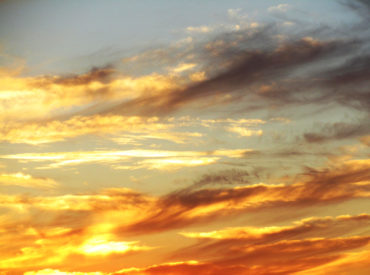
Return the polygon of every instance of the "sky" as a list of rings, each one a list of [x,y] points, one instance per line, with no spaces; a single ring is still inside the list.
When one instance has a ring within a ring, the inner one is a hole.
[[[223,275],[234,274],[305,275],[370,274],[370,43],[370,0],[336,0],[320,1],[298,0],[233,0],[229,1],[111,0],[104,1],[90,0],[2,0],[0,7],[0,275],[83,275],[155,275]]]

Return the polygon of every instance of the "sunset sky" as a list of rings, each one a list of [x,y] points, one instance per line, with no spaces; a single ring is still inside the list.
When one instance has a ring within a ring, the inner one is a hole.
[[[370,0],[285,0],[202,0],[120,0],[1,0],[0,8],[0,275],[116,275],[256,275],[309,275],[370,275]]]

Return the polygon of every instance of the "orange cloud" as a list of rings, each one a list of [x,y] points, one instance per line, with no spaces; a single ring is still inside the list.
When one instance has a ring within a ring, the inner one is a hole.
[[[259,242],[269,242],[278,240],[307,237],[322,237],[329,236],[333,234],[340,235],[354,231],[360,231],[364,228],[370,226],[370,215],[366,214],[360,214],[362,215],[350,216],[339,216],[335,218],[329,217],[318,218],[318,217],[309,218],[296,222],[291,226],[272,226],[259,228],[257,227],[245,227],[229,228],[217,231],[197,233],[181,233],[187,237],[200,239],[219,240],[238,240],[246,243],[258,241]]]
[[[8,207],[26,217],[33,213],[49,213],[54,216],[52,223],[34,224],[21,234],[9,231],[11,227],[2,227],[9,244],[2,253],[1,268],[12,269],[34,267],[35,260],[41,268],[63,262],[65,267],[72,263],[67,260],[70,255],[82,254],[86,257],[93,257],[133,251],[145,251],[150,248],[135,242],[128,242],[117,238],[124,227],[134,234],[164,230],[185,226],[191,223],[204,221],[209,217],[221,216],[232,210],[238,211],[240,204],[245,205],[245,199],[241,193],[233,203],[217,205],[232,193],[223,189],[224,194],[217,192],[217,196],[205,194],[201,196],[193,197],[194,201],[184,201],[182,207],[180,203],[163,205],[167,198],[147,198],[139,194],[123,190],[113,190],[97,195],[90,195],[29,198],[9,196],[1,199],[3,207]],[[196,255],[202,260],[210,253],[214,255],[231,247],[232,251],[227,252],[231,258],[222,257],[222,261],[210,264],[180,265],[188,272],[198,272],[215,269],[223,272],[248,259],[249,266],[241,268],[241,272],[271,272],[276,269],[285,272],[313,268],[339,258],[340,254],[332,256],[330,251],[337,252],[362,247],[368,243],[370,237],[353,237],[341,239],[322,239],[322,236],[341,233],[347,234],[349,229],[360,230],[367,227],[369,222],[369,215],[361,215],[352,217],[320,218],[304,220],[288,227],[230,229],[204,234],[190,234],[186,236],[214,239],[217,244],[210,244],[207,249],[196,249],[197,253],[190,251],[190,255]],[[170,266],[158,266],[145,270],[144,274],[152,274],[151,271],[161,270],[162,274],[178,274],[189,274]],[[9,257],[8,251],[16,251],[18,246],[19,256]],[[310,238],[297,242],[294,238]],[[142,274],[126,271],[121,274]],[[292,260],[294,255],[298,257],[296,261]],[[312,239],[317,235],[321,239]],[[18,241],[9,242],[11,238]],[[67,224],[67,228],[59,227]],[[313,258],[309,255],[318,255]]]
[[[102,275],[105,273],[99,272],[65,272],[53,269],[42,269],[44,270],[34,271],[28,271],[23,274],[25,275]]]
[[[305,175],[305,181],[288,185],[284,184],[275,185],[259,184],[254,184],[229,188],[199,189],[201,190],[186,189],[171,193],[163,197],[159,200],[154,215],[147,217],[138,223],[133,225],[129,228],[122,228],[121,231],[144,232],[152,232],[166,230],[170,228],[178,228],[192,223],[206,221],[224,216],[260,209],[268,209],[279,206],[286,206],[286,208],[311,206],[314,204],[331,203],[358,198],[366,198],[370,197],[370,187],[369,176],[370,160],[351,160],[342,165],[331,167],[329,170],[319,173],[313,170],[311,176]]]
[[[118,254],[122,255],[143,252],[153,248],[138,241],[127,240],[114,234],[112,230],[119,224],[129,224],[139,217],[142,210],[150,208],[152,198],[142,195],[126,189],[110,189],[95,195],[69,195],[49,197],[35,197],[4,195],[0,197],[1,207],[9,210],[6,216],[0,220],[0,229],[1,235],[0,240],[4,245],[0,250],[0,270],[19,270],[51,267],[61,265],[76,266],[76,258],[91,258],[94,262],[102,264],[103,260]],[[83,260],[80,265],[85,265]]]
[[[0,207],[7,210],[6,216],[0,217],[1,242],[6,245],[0,250],[0,268],[12,270],[27,269],[26,271],[56,267],[63,263],[63,266],[75,266],[74,257],[99,258],[95,266],[104,266],[102,260],[116,254],[145,253],[152,248],[139,240],[127,240],[128,236],[142,237],[146,233],[163,232],[226,217],[249,211],[268,209],[276,206],[285,207],[290,210],[317,204],[328,204],[356,198],[368,198],[370,194],[370,186],[368,180],[369,160],[350,160],[342,164],[330,166],[320,171],[312,170],[301,176],[304,181],[291,184],[268,185],[263,183],[246,185],[244,175],[229,172],[213,177],[203,177],[200,182],[196,182],[188,188],[162,196],[150,196],[126,189],[107,189],[95,194],[47,196],[0,195]],[[232,270],[242,263],[248,262],[248,266],[241,266],[236,269],[241,274],[275,274],[303,271],[344,258],[344,251],[366,247],[370,237],[364,235],[364,229],[368,228],[370,219],[368,214],[355,216],[326,217],[305,219],[291,225],[260,228],[252,227],[230,228],[211,232],[195,233],[184,233],[188,237],[196,238],[202,241],[200,245],[182,249],[181,260],[190,256],[190,260],[197,260],[198,264],[180,264],[177,270],[174,266],[162,265],[139,271],[146,275],[155,272],[187,274],[191,270],[196,273],[207,269],[212,270],[217,274]],[[236,184],[240,181],[243,186],[211,188],[213,183],[204,182],[218,180],[221,176],[221,182],[227,182],[229,177]],[[171,153],[164,151],[140,151],[143,155],[152,154],[171,157]],[[122,274],[139,274],[136,269]],[[357,235],[348,238],[349,232]],[[127,155],[139,153],[128,151]],[[220,251],[228,256],[218,254]]]
[[[198,239],[198,244],[182,249],[174,255],[191,257],[193,255],[201,255],[208,258],[216,256],[221,257],[218,253],[221,251],[233,250],[237,247],[249,247],[248,251],[260,246],[283,242],[298,240],[316,239],[321,240],[329,239],[333,237],[351,236],[358,238],[367,237],[365,232],[370,225],[370,215],[366,214],[352,216],[326,217],[320,218],[316,217],[310,218],[295,222],[290,226],[243,227],[228,228],[209,232],[205,232],[195,233],[196,232],[180,233],[186,237]]]
[[[223,259],[216,259],[212,261],[201,261],[193,260],[164,263],[141,268],[127,268],[111,273],[102,273],[106,275],[153,275],[157,274],[166,275],[187,275],[198,274],[221,275],[230,274],[253,275],[260,275],[269,274],[273,275],[292,274],[338,274],[340,266],[345,270],[350,271],[349,267],[357,267],[355,270],[363,272],[355,274],[366,274],[368,261],[365,257],[370,252],[368,251],[357,253],[345,253],[346,250],[353,249],[366,245],[370,238],[351,238],[320,240],[312,240],[281,242],[266,246],[262,245],[258,245],[245,251],[241,251],[237,250],[230,253],[223,253],[219,255]],[[53,270],[41,270],[41,271],[28,274],[40,275],[49,274]],[[57,270],[55,274],[73,275],[81,273],[59,273]],[[236,253],[239,257],[234,258]],[[356,260],[355,256],[360,256]]]
[[[325,275],[350,274],[354,274],[365,275],[369,273],[370,269],[370,251],[369,246],[362,251],[358,252],[351,252],[343,254],[343,256],[338,259],[328,263],[308,270],[304,270],[296,273],[298,275],[306,275],[310,274]]]

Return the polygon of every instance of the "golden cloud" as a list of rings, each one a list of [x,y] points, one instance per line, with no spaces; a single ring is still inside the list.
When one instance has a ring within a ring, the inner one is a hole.
[[[121,76],[115,75],[111,77],[114,71],[109,68],[104,68],[100,69],[94,68],[88,73],[79,75],[62,77],[56,76],[22,77],[9,74],[0,76],[0,107],[6,111],[1,114],[0,120],[3,121],[15,120],[13,121],[36,119],[44,119],[47,117],[58,115],[73,111],[82,107],[86,108],[92,103],[101,102],[111,102],[115,100],[131,100],[138,97],[159,95],[169,90],[178,89],[178,80],[171,76],[153,74],[140,77]]]
[[[49,178],[33,177],[30,175],[19,172],[20,173],[8,174],[0,174],[0,185],[8,185],[25,187],[40,188],[54,188],[58,185],[57,182],[52,179]]]
[[[261,136],[263,133],[263,131],[259,129],[260,130],[255,130],[243,127],[238,127],[234,126],[234,127],[227,128],[227,130],[238,134],[241,136],[245,137],[256,136]]]
[[[161,169],[162,167],[166,168],[170,166],[193,166],[210,164],[216,161],[219,157],[236,158],[241,158],[248,152],[253,151],[246,149],[236,149],[234,150],[217,150],[212,152],[192,151],[177,151],[155,150],[138,150],[116,151],[98,151],[76,152],[41,153],[29,153],[9,155],[2,155],[1,158],[8,159],[15,159],[24,162],[53,162],[50,164],[41,168],[55,168],[68,165],[76,165],[84,163],[108,163],[125,161],[131,163],[127,166],[116,166],[117,169],[121,168],[130,169],[144,168]],[[138,160],[138,163],[132,162],[136,159],[145,159],[143,160]]]
[[[144,118],[135,116],[128,116],[110,115],[104,116],[97,115],[85,117],[81,116],[76,116],[64,121],[55,120],[43,124],[41,123],[29,123],[25,124],[21,123],[14,123],[8,126],[4,127],[0,133],[0,140],[7,141],[13,143],[22,143],[37,144],[60,141],[70,138],[78,136],[91,134],[100,135],[116,134],[121,132],[138,133],[154,133],[159,132],[158,135],[163,131],[173,127],[171,124],[159,122],[157,117]],[[173,138],[173,134],[172,136],[167,139]]]
[[[313,217],[294,222],[292,226],[277,226],[255,227],[239,227],[229,228],[208,232],[194,233],[196,232],[181,233],[184,237],[195,238],[199,240],[198,246],[193,246],[188,249],[190,255],[198,250],[202,253],[207,253],[211,254],[215,251],[221,251],[230,247],[241,246],[253,246],[257,244],[265,244],[291,240],[297,240],[313,238],[329,238],[332,236],[354,235],[358,234],[365,235],[364,230],[370,226],[370,215],[366,214],[360,214],[362,215],[330,217]],[[182,253],[187,250],[183,249]]]

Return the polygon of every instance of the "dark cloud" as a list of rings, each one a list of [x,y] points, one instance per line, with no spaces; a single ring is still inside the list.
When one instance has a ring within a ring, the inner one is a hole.
[[[344,37],[331,35],[329,39],[318,33],[314,39],[301,34],[300,38],[291,37],[280,43],[273,39],[280,32],[275,28],[261,28],[252,35],[248,32],[225,33],[210,42],[199,45],[193,51],[203,63],[203,68],[208,76],[206,80],[189,85],[183,89],[169,92],[158,96],[142,97],[129,101],[125,101],[107,112],[137,112],[147,114],[164,114],[175,111],[191,103],[195,103],[205,106],[234,102],[242,102],[246,105],[245,109],[253,110],[261,108],[294,106],[313,103],[320,104],[335,102],[362,110],[368,110],[369,104],[368,75],[369,69],[367,41],[355,35]],[[216,98],[228,94],[227,102]]]
[[[211,72],[207,73],[212,77],[199,83],[191,85],[181,90],[174,91],[158,97],[143,97],[121,104],[110,111],[116,112],[135,110],[142,110],[146,113],[164,113],[176,110],[189,103],[202,101],[204,99],[226,94],[231,94],[235,99],[246,98],[254,98],[268,100],[268,105],[277,102],[285,104],[298,102],[305,103],[313,100],[301,97],[317,82],[311,79],[298,77],[292,81],[292,75],[298,71],[333,58],[342,56],[356,47],[358,42],[354,40],[317,41],[305,38],[294,41],[290,41],[281,46],[270,47],[266,49],[253,49],[254,40],[234,41],[239,46],[229,49],[228,43],[224,42],[217,46],[217,58],[212,59],[217,63],[208,66],[214,68],[227,68],[222,70],[215,69],[219,73]],[[224,34],[220,41],[239,38],[236,34]],[[301,82],[306,82],[306,89],[302,90]],[[238,33],[239,36],[248,36],[248,34]],[[266,42],[270,45],[271,38]],[[246,45],[239,45],[245,41]],[[260,32],[267,31],[261,28]],[[261,34],[262,38],[267,35]],[[214,52],[215,49],[208,49]]]
[[[253,31],[245,31],[225,33],[219,35],[210,41],[196,45],[192,50],[196,55],[198,60],[204,61],[204,68],[209,78],[203,81],[158,97],[140,98],[117,105],[112,112],[131,111],[160,114],[177,110],[187,104],[198,103],[205,106],[209,106],[209,101],[218,96],[228,94],[232,99],[227,101],[243,101],[246,105],[245,110],[252,109],[265,108],[270,106],[279,107],[293,106],[313,103],[318,104],[337,103],[366,111],[370,109],[369,75],[370,71],[369,63],[369,43],[363,30],[350,31],[344,36],[338,31],[327,27],[319,30],[304,31],[304,33],[286,34],[275,25],[271,24]],[[348,1],[344,4],[357,11],[364,12],[369,11],[369,1]],[[277,35],[287,36],[285,40],[280,42],[273,38]],[[225,102],[215,100],[216,104]]]
[[[370,132],[370,119],[366,119],[356,123],[350,123],[338,122],[338,123],[322,125],[319,131],[313,132],[308,132],[303,135],[306,142],[313,143],[318,143],[331,142],[350,138],[354,138],[369,134]]]
[[[57,78],[54,83],[65,85],[85,85],[92,82],[96,81],[101,82],[105,82],[109,80],[109,79],[115,71],[111,66],[104,66],[106,67],[99,68],[95,67],[93,68],[88,72],[84,74],[78,75],[68,76]]]
[[[87,85],[93,82],[107,83],[112,80],[114,75],[116,71],[112,66],[108,65],[109,66],[94,67],[86,73],[70,75],[60,76],[46,76],[34,79],[34,86],[46,86],[54,84],[65,86],[72,86]]]
[[[207,185],[226,185],[243,184],[247,184],[249,183],[249,179],[251,176],[247,171],[238,169],[233,169],[229,170],[226,170],[215,173],[203,175],[200,179],[194,182],[194,184],[189,187],[188,190],[199,188],[203,187]]]

